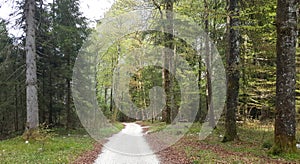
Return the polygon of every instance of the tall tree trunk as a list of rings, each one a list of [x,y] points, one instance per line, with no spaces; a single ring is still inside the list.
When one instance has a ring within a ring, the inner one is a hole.
[[[23,88],[22,85],[19,85],[20,97],[20,108],[23,110],[20,110],[20,122],[23,122],[20,124],[21,126],[20,130],[21,128],[23,131],[26,127],[24,123],[25,123],[27,118],[26,117],[26,88]],[[17,82],[21,83],[21,79],[20,81]]]
[[[148,119],[147,111],[144,110],[147,108],[146,96],[145,85],[143,84],[141,84],[141,87],[143,95],[143,106],[141,110],[142,110],[142,115],[143,113],[142,118],[142,120],[147,119]],[[141,79],[142,81],[142,76]]]
[[[200,54],[198,54],[198,84],[199,92],[198,90],[199,94],[199,104],[198,111],[196,115],[195,121],[203,122],[201,121],[205,120],[203,118],[204,112],[202,110],[202,96],[201,92],[202,88],[201,86],[202,76],[201,78],[202,72],[202,59]],[[191,117],[192,119],[192,116]]]
[[[176,78],[175,79],[176,75],[176,46],[173,42],[172,56],[172,60],[170,60],[170,69],[173,73],[170,80],[171,84],[171,120],[173,124],[176,123],[177,119],[176,121],[175,119],[179,113],[179,107],[176,103],[177,100],[179,95],[176,87],[177,87],[175,82]],[[173,36],[172,40],[174,38]]]
[[[165,63],[166,61],[167,63],[166,57],[165,50],[162,50],[162,62],[163,60],[162,69],[162,86],[165,87],[165,82],[166,82],[165,78],[165,74],[168,74],[168,72],[165,67],[164,69]],[[155,6],[159,11],[160,15],[160,19],[163,20],[164,18],[164,14],[159,3],[158,3],[154,0],[152,0],[152,1]],[[159,121],[166,122],[167,122],[167,108],[166,106],[163,110],[162,108],[161,115],[161,120]],[[160,38],[164,38],[165,34],[164,35],[165,27],[162,27],[161,30]],[[164,39],[162,39],[162,45],[164,45]],[[167,94],[166,90],[165,88],[165,91]],[[166,103],[167,105],[167,102]]]
[[[113,86],[111,86],[110,93],[110,111],[112,114],[113,110]]]
[[[42,76],[42,97],[44,98],[42,98],[44,101],[46,94],[46,89],[45,85],[46,85],[45,69],[43,67]],[[47,107],[48,106],[44,105],[45,104],[43,100],[42,104],[43,103],[43,108],[40,108],[40,110],[41,120],[39,120],[43,123],[46,123],[46,111]]]
[[[71,106],[71,81],[69,77],[68,76],[66,80],[67,86],[67,100],[66,104],[67,112],[67,129],[70,129],[72,125],[72,113],[71,109],[72,111]]]
[[[106,112],[107,108],[107,91],[108,89],[105,85],[104,88],[104,104],[105,104],[104,109]]]
[[[114,55],[112,55],[111,62],[111,77],[112,75],[111,79],[111,83],[110,98],[110,111],[112,114],[113,110],[113,93],[114,85],[113,87],[114,83],[113,85],[114,81],[113,77],[114,71],[114,65],[115,67],[114,59]],[[118,49],[119,51],[119,45],[118,43],[118,47],[117,49],[118,53],[119,53]]]
[[[66,84],[67,88],[66,92],[67,92],[66,102],[67,116],[67,121],[66,125],[67,129],[70,129],[72,125],[71,106],[71,78],[70,80],[71,76],[71,63],[70,59],[71,61],[71,57],[70,53],[71,54],[69,50],[67,48],[67,68],[68,74],[66,78]]]
[[[164,87],[166,95],[166,105],[165,109],[166,113],[166,123],[169,124],[172,122],[172,100],[171,100],[173,96],[171,95],[172,93],[172,89],[173,89],[171,81],[171,73],[170,71],[174,68],[171,68],[173,63],[173,51],[174,47],[173,40],[173,4],[173,0],[166,0],[165,4],[166,12],[166,23],[164,31],[165,33],[165,40],[164,38],[165,47],[167,48],[165,52],[164,53],[164,65],[165,67],[163,75],[164,75]]]
[[[232,140],[237,139],[236,120],[236,113],[238,105],[239,82],[240,75],[239,70],[239,58],[240,54],[239,43],[239,31],[236,29],[239,25],[239,19],[236,17],[239,15],[238,8],[238,0],[229,0],[228,9],[229,14],[228,21],[229,26],[228,29],[228,39],[227,62],[227,89],[226,108],[225,129],[226,129],[225,134],[223,140],[223,142],[230,141],[234,141]]]
[[[209,42],[209,22],[208,18],[209,16],[208,9],[208,5],[207,0],[204,0],[205,10],[206,10],[205,17],[205,31],[207,35],[205,37],[205,44],[206,66],[206,70],[207,88],[207,108],[209,116],[209,124],[211,127],[215,127],[214,111],[213,107],[212,96],[212,85],[211,78],[212,74],[211,67],[211,59],[212,55],[210,46],[211,48],[211,46]]]
[[[37,3],[33,0],[26,0],[25,16],[26,20],[26,43],[25,47],[26,53],[26,89],[27,117],[27,121],[26,128],[28,132],[29,130],[29,136],[27,137],[32,137],[30,136],[30,132],[38,127],[39,122],[38,109],[37,87],[36,59],[35,32],[35,17],[34,19],[35,13],[35,3]]]
[[[49,109],[48,113],[49,111],[48,120],[49,125],[51,125],[52,127],[53,121],[53,90],[51,88],[53,87],[52,84],[53,86],[52,81],[52,71],[51,69],[53,68],[50,68],[49,75],[49,85],[48,87],[50,88],[49,95],[49,107],[48,111]]]
[[[277,0],[277,6],[281,6],[277,8],[277,50],[276,92],[276,106],[275,129],[275,144],[273,148],[273,153],[277,154],[281,152],[296,152],[296,141],[295,137],[296,133],[295,106],[295,87],[296,81],[295,56],[296,52],[297,24],[297,16],[296,12],[297,8],[297,0]]]
[[[19,106],[19,100],[20,94],[19,96],[19,92],[18,88],[19,89],[17,77],[16,76],[16,80],[14,82],[14,97],[15,101],[14,103],[15,107],[14,120],[14,131],[16,131],[17,132],[19,128],[19,112],[18,114]],[[13,64],[13,69],[14,71],[18,68],[16,68],[17,63],[16,65],[17,60],[15,60]],[[1,95],[0,97],[0,103],[1,101]]]
[[[18,131],[19,129],[19,125],[18,127],[19,123],[19,115],[18,111],[19,107],[18,103],[19,105],[19,101],[18,97],[19,99],[19,95],[18,92],[19,94],[18,87],[19,89],[18,84],[18,83],[16,80],[15,89],[15,118],[14,123],[15,131]]]
[[[53,59],[55,52],[56,54],[55,50],[52,50],[53,57],[51,56],[48,61],[49,67],[49,86],[47,86],[51,89],[48,91],[49,97],[49,101],[48,114],[48,122],[50,126],[53,126],[53,101],[54,91],[53,80],[52,73],[54,69],[53,68],[52,64],[54,59]],[[53,26],[56,26],[55,15],[55,9],[56,1],[54,0],[52,0],[52,4],[51,8],[52,12],[51,14]],[[51,38],[52,36],[52,40],[54,40],[55,36],[55,34],[53,31]],[[52,44],[55,44],[55,41],[52,41]]]

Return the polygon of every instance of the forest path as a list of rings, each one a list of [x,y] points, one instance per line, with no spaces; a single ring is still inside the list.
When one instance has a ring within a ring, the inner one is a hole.
[[[143,136],[143,130],[141,126],[135,123],[124,123],[126,127],[122,131],[110,137],[108,142],[104,146],[102,149],[102,152],[95,161],[95,164],[150,164],[158,164],[159,162],[158,158],[150,148],[148,144]]]

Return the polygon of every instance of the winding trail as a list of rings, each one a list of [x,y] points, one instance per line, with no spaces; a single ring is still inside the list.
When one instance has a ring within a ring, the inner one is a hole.
[[[157,157],[151,149],[143,136],[143,130],[141,126],[135,123],[124,123],[126,127],[122,131],[110,137],[108,142],[106,143],[102,149],[102,152],[95,161],[95,164],[156,164],[160,163]]]

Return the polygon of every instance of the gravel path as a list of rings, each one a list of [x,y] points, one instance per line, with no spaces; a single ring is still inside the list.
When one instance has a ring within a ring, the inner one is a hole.
[[[143,130],[141,126],[135,123],[125,123],[125,128],[120,132],[110,137],[108,142],[104,146],[101,153],[95,161],[95,164],[158,164],[159,162],[157,157],[150,148],[143,135]]]

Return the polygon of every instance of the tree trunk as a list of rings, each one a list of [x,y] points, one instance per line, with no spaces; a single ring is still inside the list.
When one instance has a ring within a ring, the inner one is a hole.
[[[173,73],[171,77],[171,109],[171,120],[174,125],[178,120],[179,119],[175,120],[177,116],[179,113],[179,107],[176,102],[180,93],[179,94],[176,87],[179,87],[176,84],[176,66],[176,46],[173,42],[172,56],[172,60],[170,60],[170,71],[171,69]],[[174,38],[173,36],[172,40]]]
[[[199,94],[199,104],[198,111],[196,115],[195,121],[203,122],[201,121],[205,120],[203,118],[204,112],[202,110],[202,96],[201,91],[202,89],[201,84],[202,76],[201,78],[202,72],[202,61],[201,61],[202,59],[200,54],[198,54],[198,84],[199,92],[198,90]],[[192,114],[191,117],[192,119]]]
[[[26,0],[25,16],[26,20],[26,43],[25,47],[26,53],[26,89],[27,117],[27,121],[26,128],[29,132],[37,128],[39,123],[38,109],[37,88],[36,58],[35,41],[35,18],[34,20],[35,12],[35,1],[33,0]],[[29,137],[31,137],[30,134]]]
[[[66,128],[69,129],[70,129],[72,125],[71,106],[71,78],[70,80],[71,76],[71,69],[70,71],[71,65],[71,57],[70,52],[68,47],[66,51],[67,59],[67,69],[68,73],[66,79],[66,83],[67,89],[66,87],[67,91],[66,89],[67,94],[66,101],[67,119]]]
[[[174,4],[173,0],[167,0],[165,6],[166,4],[166,23],[164,31],[165,31],[165,38],[164,42],[165,44],[166,50],[164,53],[164,63],[165,69],[163,70],[164,72],[164,87],[166,95],[166,105],[165,109],[166,113],[166,123],[169,124],[172,122],[172,103],[172,92],[171,73],[170,71],[172,70],[173,52],[174,47],[173,40],[173,2]]]
[[[239,19],[237,18],[238,14],[238,0],[229,0],[228,13],[229,11],[228,24],[229,24],[228,31],[228,39],[227,62],[227,89],[226,108],[225,129],[226,129],[225,134],[223,140],[223,142],[230,141],[237,139],[236,120],[236,113],[238,105],[239,82],[240,75],[238,65],[239,67],[239,58],[240,54],[239,45],[239,31],[236,29],[239,25]]]
[[[207,108],[209,116],[209,124],[211,127],[215,127],[214,112],[213,104],[212,99],[212,85],[211,78],[212,74],[211,67],[211,58],[212,60],[211,54],[212,56],[211,50],[211,46],[209,42],[209,32],[208,25],[209,27],[208,15],[209,17],[208,9],[208,5],[206,0],[204,0],[205,10],[206,10],[205,17],[205,31],[207,35],[205,37],[205,44],[206,66],[206,70],[207,88]]]
[[[49,109],[48,122],[50,126],[54,126],[52,125],[53,123],[53,90],[51,88],[53,87],[52,84],[53,86],[52,81],[52,73],[51,69],[53,68],[50,68],[49,75],[49,85],[48,87],[50,88],[49,95]]]
[[[297,8],[297,4],[296,0],[284,1],[286,0],[278,0],[277,3],[278,8],[277,9],[277,56],[276,89],[276,106],[275,129],[275,144],[273,148],[273,153],[276,154],[283,152],[287,153],[296,151],[296,141],[295,136],[296,132],[295,107],[295,93],[296,75],[295,62],[297,30],[297,16],[296,12]]]
[[[67,129],[70,129],[72,126],[72,113],[71,109],[72,111],[71,106],[71,81],[69,77],[68,76],[66,80],[67,86],[67,100],[66,104],[67,112],[67,121],[66,125]],[[68,64],[69,68],[70,67],[69,65],[69,61]]]
[[[15,88],[15,96],[14,94],[15,98],[15,114],[14,127],[16,128],[14,128],[16,132],[19,130],[19,125],[18,127],[19,123],[19,115],[18,111],[19,105],[18,107],[19,101],[18,102],[19,98],[18,100],[19,96],[19,93],[18,88],[19,88],[17,83],[16,81]]]
[[[43,67],[42,76],[42,98],[44,101],[46,94],[46,86],[45,88],[46,83],[45,70]],[[44,102],[43,100],[42,105],[43,103],[42,107],[43,105],[42,109],[40,106],[40,110],[41,120],[39,120],[43,123],[46,123],[46,111],[47,107]]]
[[[105,85],[104,90],[104,105],[105,103],[104,109],[106,113],[107,107],[107,91],[108,89]]]

